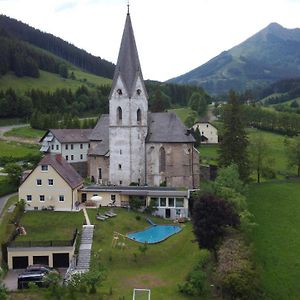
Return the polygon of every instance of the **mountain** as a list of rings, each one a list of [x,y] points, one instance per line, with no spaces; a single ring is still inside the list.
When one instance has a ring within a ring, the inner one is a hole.
[[[80,49],[69,43],[51,34],[43,32],[17,20],[0,14],[0,35],[12,39],[17,39],[15,40],[26,42],[37,47],[45,50],[59,57],[84,70],[96,75],[112,79],[115,67],[114,64],[98,57],[92,55],[84,50]]]
[[[269,84],[278,80],[300,76],[300,29],[287,29],[276,23],[272,23],[242,43],[227,51],[223,52],[206,63],[185,74],[169,80],[169,82],[202,86],[208,92],[212,94],[218,94],[225,93],[232,88],[238,91],[266,86]]]

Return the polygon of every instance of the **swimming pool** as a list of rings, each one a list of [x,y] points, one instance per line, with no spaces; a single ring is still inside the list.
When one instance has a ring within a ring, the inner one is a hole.
[[[151,244],[160,242],[166,239],[172,235],[177,233],[181,231],[182,230],[180,226],[170,225],[154,225],[156,226],[151,226],[145,229],[145,230],[127,234],[127,237],[131,239],[141,243],[146,243],[144,242]]]

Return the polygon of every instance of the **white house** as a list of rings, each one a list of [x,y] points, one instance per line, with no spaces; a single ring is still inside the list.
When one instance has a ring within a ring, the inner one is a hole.
[[[63,158],[71,164],[82,177],[87,177],[87,164],[88,156],[87,156],[90,145],[89,137],[92,131],[91,129],[49,129],[41,139],[40,142],[42,145],[40,151],[46,153],[57,154],[61,154]]]
[[[195,130],[198,128],[201,136],[201,143],[206,144],[217,144],[218,142],[218,132],[217,128],[210,123],[208,122],[198,122],[194,124],[192,128]]]

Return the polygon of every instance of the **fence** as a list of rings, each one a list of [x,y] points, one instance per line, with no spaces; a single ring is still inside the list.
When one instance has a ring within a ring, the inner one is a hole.
[[[74,243],[77,235],[78,234],[78,230],[76,229],[73,234],[73,236],[71,240],[60,240],[40,241],[12,241],[8,243],[7,242],[7,247],[16,248],[21,248],[39,247],[58,247],[73,246]]]

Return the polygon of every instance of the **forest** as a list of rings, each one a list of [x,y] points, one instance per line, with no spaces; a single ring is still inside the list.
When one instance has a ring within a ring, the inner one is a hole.
[[[88,53],[84,50],[80,49],[69,43],[51,34],[46,33],[32,27],[14,19],[0,14],[0,35],[10,39],[26,42],[42,49],[46,50],[80,68],[96,75],[112,79],[115,67],[114,64],[98,57],[96,57]],[[2,49],[0,52],[0,62],[1,58]],[[3,44],[3,39],[0,43],[0,45]]]

